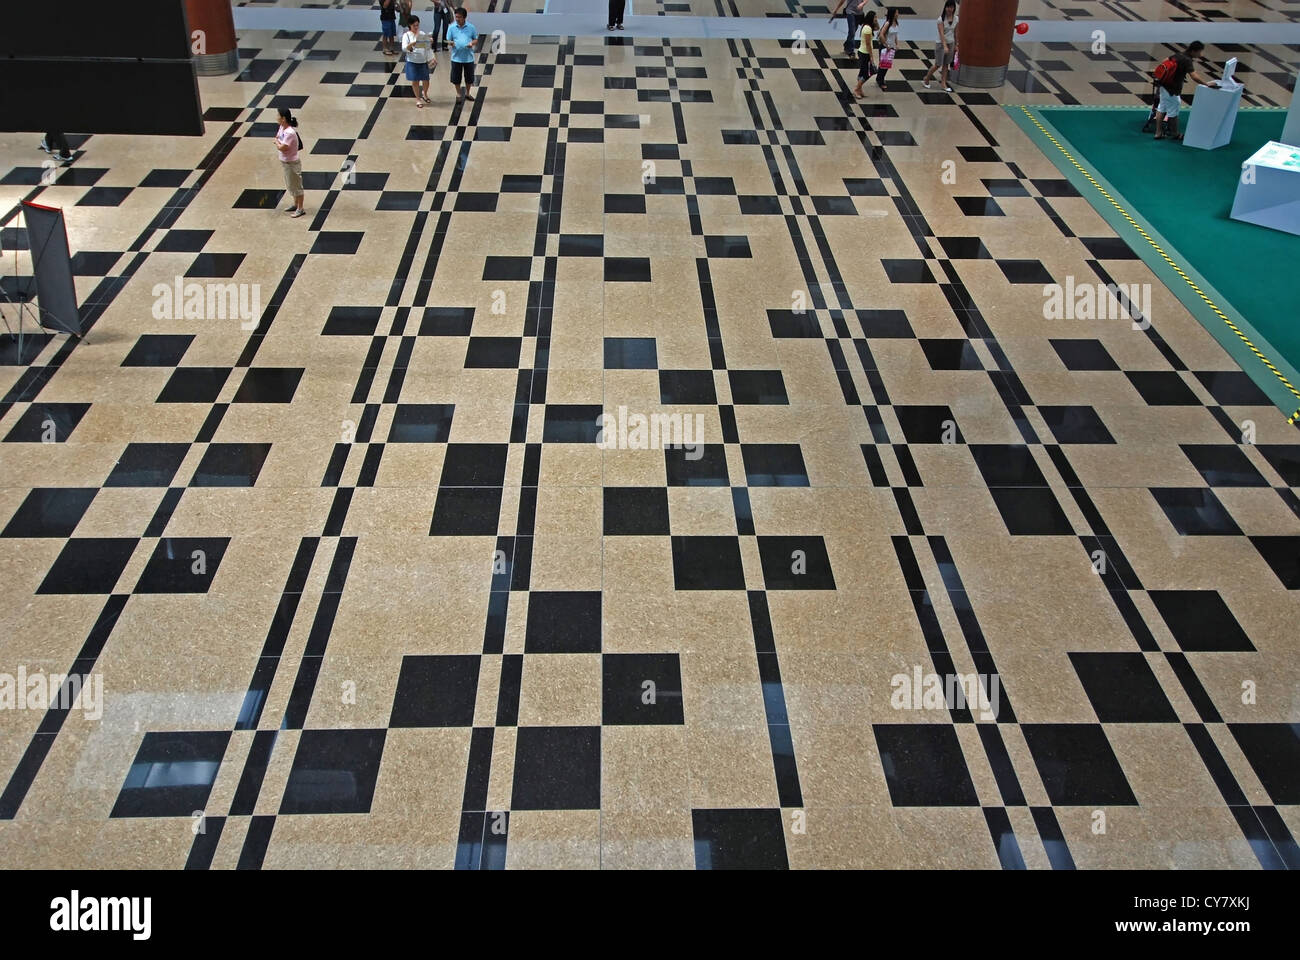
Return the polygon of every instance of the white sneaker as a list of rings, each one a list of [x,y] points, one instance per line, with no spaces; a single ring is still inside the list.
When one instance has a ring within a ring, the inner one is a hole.
[[[924,88],[928,89],[931,87],[931,83],[929,80],[925,80],[923,83]]]
[[[945,87],[945,92],[951,93],[955,91],[952,90],[954,89],[949,86]]]

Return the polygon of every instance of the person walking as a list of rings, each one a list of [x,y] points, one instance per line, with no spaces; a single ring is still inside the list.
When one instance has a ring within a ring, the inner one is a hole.
[[[438,59],[431,51],[432,41],[429,34],[423,32],[420,28],[420,18],[415,15],[410,15],[408,29],[401,39],[402,50],[406,56],[405,76],[411,82],[417,108],[423,108],[426,102],[431,103],[428,96],[430,76],[430,58],[435,67]]]
[[[283,107],[278,110],[278,120],[279,129],[275,137],[275,143],[278,151],[287,190],[293,201],[293,206],[285,210],[294,218],[299,218],[305,215],[303,182],[300,155],[302,144],[297,128],[299,120],[292,116],[289,109]]]
[[[609,0],[608,7],[608,19],[607,30],[624,29],[624,22],[625,0]]]
[[[457,104],[464,100],[473,100],[471,89],[474,81],[475,49],[480,40],[478,32],[474,26],[467,21],[467,11],[463,6],[455,9],[455,22],[447,31],[447,37],[452,46],[450,79],[457,92]],[[465,92],[461,95],[460,88],[463,77]]]
[[[926,89],[930,88],[932,78],[936,71],[941,71],[941,82],[945,92],[953,92],[949,82],[949,71],[952,64],[956,45],[955,39],[958,19],[956,8],[956,0],[946,0],[940,17],[936,21],[939,40],[936,44],[934,62],[925,75],[923,85]]]
[[[65,135],[60,132],[50,131],[45,134],[39,145],[39,149],[50,154],[62,164],[66,166],[75,160]]]
[[[843,10],[847,25],[847,34],[844,48],[845,54],[852,54],[854,49],[854,42],[857,36],[857,28],[860,15],[866,0],[839,0],[830,17],[830,22]]]
[[[1166,67],[1168,60],[1161,64],[1163,76],[1157,76],[1157,87],[1158,101],[1156,111],[1156,132],[1153,139],[1164,139],[1183,140],[1182,134],[1178,130],[1178,117],[1181,107],[1181,93],[1186,78],[1190,76],[1195,82],[1216,87],[1219,81],[1203,79],[1195,70],[1194,59],[1205,49],[1201,41],[1193,41],[1184,52],[1173,56],[1171,67]]]
[[[873,46],[877,31],[876,12],[873,10],[866,12],[860,31],[860,41],[858,49],[859,69],[857,86],[853,90],[854,98],[861,99],[863,95],[863,85],[876,71],[873,61]]]
[[[876,75],[876,81],[879,88],[883,91],[887,90],[885,75],[893,64],[897,48],[899,33],[899,8],[888,8],[878,34],[878,42],[880,50]]]
[[[382,54],[390,56],[396,55],[396,0],[380,0],[380,17]]]
[[[431,35],[435,49],[439,46],[439,37],[441,36],[440,48],[447,51],[448,45],[446,32],[453,22],[454,14],[450,0],[435,0],[433,8],[434,23]]]

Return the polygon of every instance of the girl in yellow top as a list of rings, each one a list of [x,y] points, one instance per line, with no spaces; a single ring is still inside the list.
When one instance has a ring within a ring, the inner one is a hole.
[[[863,83],[875,73],[872,57],[875,35],[877,29],[876,14],[874,10],[866,13],[861,28],[861,39],[858,49],[859,65],[858,82],[853,91],[855,98],[861,99],[863,95]]]

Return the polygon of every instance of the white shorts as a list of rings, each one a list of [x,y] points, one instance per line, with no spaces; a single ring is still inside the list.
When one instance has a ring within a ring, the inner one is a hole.
[[[1159,97],[1158,112],[1168,118],[1176,117],[1181,107],[1181,101],[1180,97],[1170,93],[1163,87],[1159,87]]]

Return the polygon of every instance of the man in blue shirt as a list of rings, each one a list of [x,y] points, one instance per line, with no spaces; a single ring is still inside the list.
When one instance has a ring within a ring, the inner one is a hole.
[[[447,28],[445,36],[452,46],[451,59],[451,83],[457,88],[457,103],[465,99],[473,100],[470,90],[474,80],[475,48],[480,39],[475,27],[467,22],[467,11],[462,6],[455,9],[455,24]],[[462,96],[460,91],[462,75],[464,79],[465,92]]]

